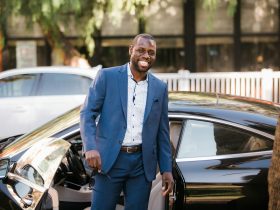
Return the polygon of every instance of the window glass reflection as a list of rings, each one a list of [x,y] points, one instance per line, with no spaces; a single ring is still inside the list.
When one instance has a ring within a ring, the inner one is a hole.
[[[178,153],[178,158],[185,158],[202,157],[231,154],[252,152],[259,151],[268,150],[272,150],[273,142],[269,140],[250,133],[237,128],[232,127],[210,122],[195,120],[189,120],[185,122],[181,141]]]
[[[0,97],[13,97],[28,96],[33,95],[32,92],[33,89],[36,83],[36,81],[37,75],[33,74],[25,74],[21,75],[17,75],[4,78],[0,80]]]
[[[42,186],[44,186],[44,181],[40,174],[39,174],[37,170],[35,170],[32,166],[28,165],[27,165],[20,169],[18,169],[16,170],[16,174],[33,183]],[[16,182],[14,185],[15,192],[16,192],[19,197],[23,198],[31,194],[32,194],[32,188],[29,186],[21,182]]]
[[[92,81],[92,80],[86,77],[82,76],[69,74],[49,73],[45,73],[40,80],[40,86],[37,95],[69,95],[82,94],[86,94],[90,85]]]
[[[44,181],[40,174],[31,166],[29,165],[27,165],[25,166],[16,173],[18,174],[22,177],[30,181],[31,182],[36,184],[42,186],[44,185]]]
[[[15,191],[20,198],[23,198],[27,196],[27,195],[32,193],[32,188],[29,186],[23,183],[19,182],[17,182],[17,184],[16,182],[14,186],[15,190]]]
[[[262,69],[263,68],[272,68],[275,70],[279,70],[279,57],[278,38],[276,37],[253,37],[249,36],[251,37],[243,37],[242,40],[242,46],[241,44],[242,49],[241,51],[242,71],[257,71]]]
[[[5,177],[8,170],[9,164],[9,160],[5,159],[1,159],[3,160],[0,160],[0,178],[4,178]]]
[[[197,71],[200,72],[219,72],[234,71],[233,68],[233,43],[231,38],[198,38],[197,41],[196,49],[197,57],[196,55],[197,65]]]

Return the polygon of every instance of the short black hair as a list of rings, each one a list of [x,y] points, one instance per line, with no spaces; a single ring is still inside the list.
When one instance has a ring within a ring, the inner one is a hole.
[[[152,35],[145,33],[141,33],[143,34],[139,34],[135,36],[132,42],[132,45],[135,45],[136,44],[138,39],[141,38],[143,38],[155,41],[154,37]]]

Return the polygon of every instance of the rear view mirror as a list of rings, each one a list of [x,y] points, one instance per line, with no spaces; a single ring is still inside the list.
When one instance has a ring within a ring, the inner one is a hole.
[[[0,180],[4,179],[4,177],[5,179],[8,171],[9,165],[10,162],[9,159],[1,159],[0,162]]]

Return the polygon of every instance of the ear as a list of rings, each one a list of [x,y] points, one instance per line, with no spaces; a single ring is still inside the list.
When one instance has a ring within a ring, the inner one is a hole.
[[[131,45],[129,47],[129,55],[133,54],[132,53],[133,47],[135,46]]]

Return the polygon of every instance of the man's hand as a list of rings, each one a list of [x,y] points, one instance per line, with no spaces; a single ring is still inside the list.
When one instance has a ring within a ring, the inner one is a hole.
[[[164,172],[162,175],[162,195],[165,196],[169,193],[171,193],[173,190],[174,182],[173,177],[171,172]]]
[[[101,160],[99,152],[96,150],[91,150],[86,152],[85,153],[85,158],[89,166],[93,168],[99,170],[97,171],[101,171]]]

